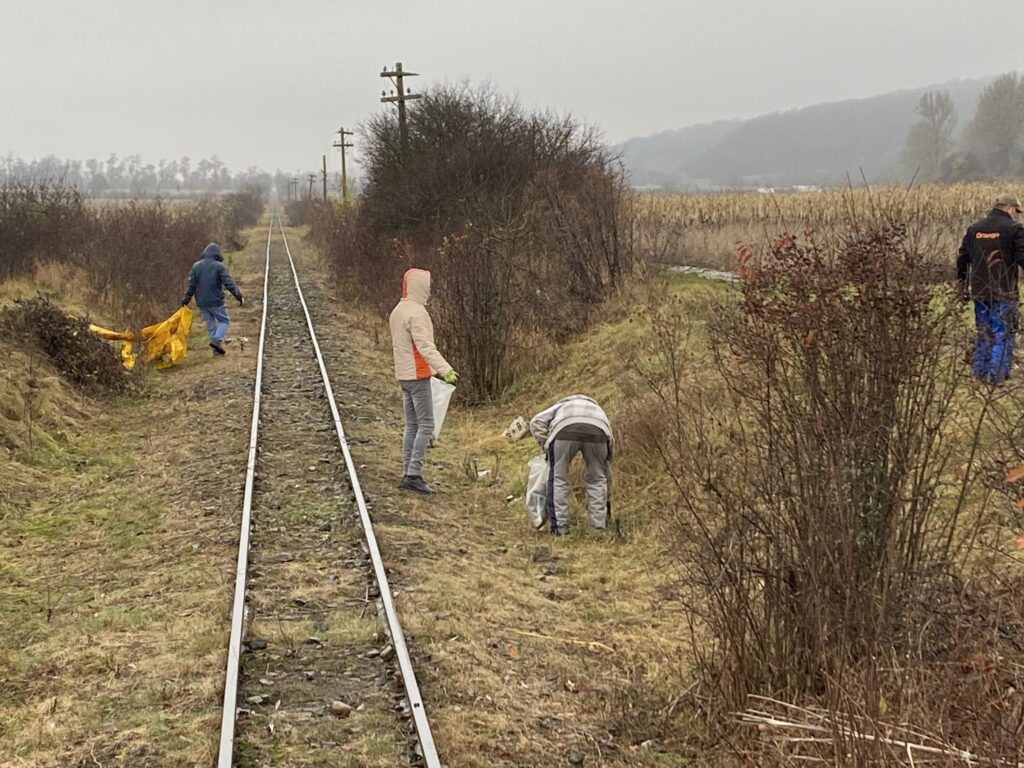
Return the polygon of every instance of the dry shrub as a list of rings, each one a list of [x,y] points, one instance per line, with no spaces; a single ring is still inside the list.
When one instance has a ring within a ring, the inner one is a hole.
[[[67,314],[43,296],[32,299],[15,300],[13,307],[9,307],[0,314],[0,326],[8,333],[30,338],[49,359],[60,374],[73,385],[93,394],[134,392],[141,387],[140,373],[129,373],[124,369],[119,355],[114,348],[89,330],[87,321]]]
[[[146,325],[175,305],[190,266],[208,242],[219,241],[226,247],[240,246],[240,228],[255,224],[263,211],[262,191],[253,188],[187,205],[175,205],[156,200],[96,208],[88,205],[82,193],[57,181],[44,180],[24,182],[14,181],[0,189],[0,279],[32,275],[38,264],[54,263],[70,265],[85,274],[92,297],[123,322]]]
[[[811,702],[830,716],[828,738],[796,748],[780,747],[786,760],[798,751],[841,766],[904,760],[880,740],[855,737],[838,725],[883,729],[882,722],[908,722],[935,735],[966,739],[965,746],[991,757],[1013,754],[1009,735],[1021,731],[1019,697],[1013,706],[984,712],[999,679],[991,675],[950,707],[948,664],[959,663],[956,650],[980,614],[990,624],[1001,611],[978,587],[978,552],[1006,532],[984,481],[993,477],[994,437],[985,424],[998,403],[1008,408],[1014,393],[972,383],[959,360],[970,333],[951,285],[935,283],[933,271],[897,211],[887,210],[868,221],[853,221],[842,232],[783,234],[758,248],[742,248],[740,295],[721,303],[707,329],[714,361],[694,380],[688,320],[670,306],[652,310],[652,332],[635,365],[665,415],[656,449],[677,493],[674,550],[681,567],[680,594],[694,616],[694,658],[712,721],[746,707],[752,694],[780,701]],[[916,618],[938,608],[937,595],[951,596],[950,584],[961,584],[960,601],[946,600],[948,623]],[[969,728],[958,727],[965,711],[974,713]]]
[[[28,182],[14,180],[0,187],[0,281],[31,273],[37,262],[73,260],[79,256],[92,235],[93,216],[81,192],[55,181]]]
[[[462,393],[477,401],[501,396],[527,362],[544,356],[534,354],[539,343],[551,344],[586,326],[605,299],[632,273],[634,260],[622,174],[593,132],[574,121],[547,114],[529,114],[514,102],[485,89],[445,86],[428,93],[410,109],[408,146],[404,148],[394,116],[388,112],[373,119],[365,129],[364,149],[368,181],[356,210],[322,207],[313,215],[311,238],[326,254],[341,282],[357,286],[361,298],[384,315],[396,302],[403,270],[415,266],[433,271],[434,315],[439,347],[463,375]]]

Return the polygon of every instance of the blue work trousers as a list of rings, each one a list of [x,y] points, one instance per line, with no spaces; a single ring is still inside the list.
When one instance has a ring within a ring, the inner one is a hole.
[[[225,306],[221,305],[216,307],[200,308],[200,311],[207,330],[210,342],[222,343],[226,335],[229,325],[229,319]]]
[[[974,304],[977,335],[974,351],[972,355],[972,372],[975,377],[988,383],[999,384],[1005,381],[1009,375],[1012,362],[1017,327],[1018,301],[985,301],[975,300]]]

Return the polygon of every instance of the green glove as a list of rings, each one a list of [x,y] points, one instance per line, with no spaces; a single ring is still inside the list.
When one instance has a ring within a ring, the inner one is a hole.
[[[450,385],[455,385],[459,376],[457,372],[453,370],[451,370],[445,374],[444,373],[443,380]]]

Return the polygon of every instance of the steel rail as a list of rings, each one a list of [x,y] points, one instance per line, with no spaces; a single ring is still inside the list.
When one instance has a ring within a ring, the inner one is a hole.
[[[263,364],[269,300],[268,293],[271,239],[273,231],[274,217],[272,212],[268,233],[263,290],[263,306],[254,389],[254,401],[251,425],[236,572],[235,588],[225,678],[220,744],[218,758],[218,768],[232,768],[234,744],[241,645],[246,610],[245,605],[246,585],[250,539],[252,498],[254,485],[262,383]]]
[[[298,294],[322,377],[335,428],[344,457],[358,509],[385,613],[388,628],[412,714],[423,758],[427,768],[440,768],[441,766],[401,625],[397,613],[372,524],[335,400],[334,393],[299,280],[281,220],[277,219]]]

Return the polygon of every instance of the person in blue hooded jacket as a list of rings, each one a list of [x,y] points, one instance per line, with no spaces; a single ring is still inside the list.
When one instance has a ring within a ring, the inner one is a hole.
[[[201,259],[192,266],[181,302],[182,306],[187,306],[194,295],[197,304],[208,332],[209,344],[216,356],[226,354],[223,344],[229,324],[229,319],[224,303],[223,290],[227,290],[234,296],[240,305],[244,304],[243,296],[224,265],[220,245],[211,242],[204,250]]]

